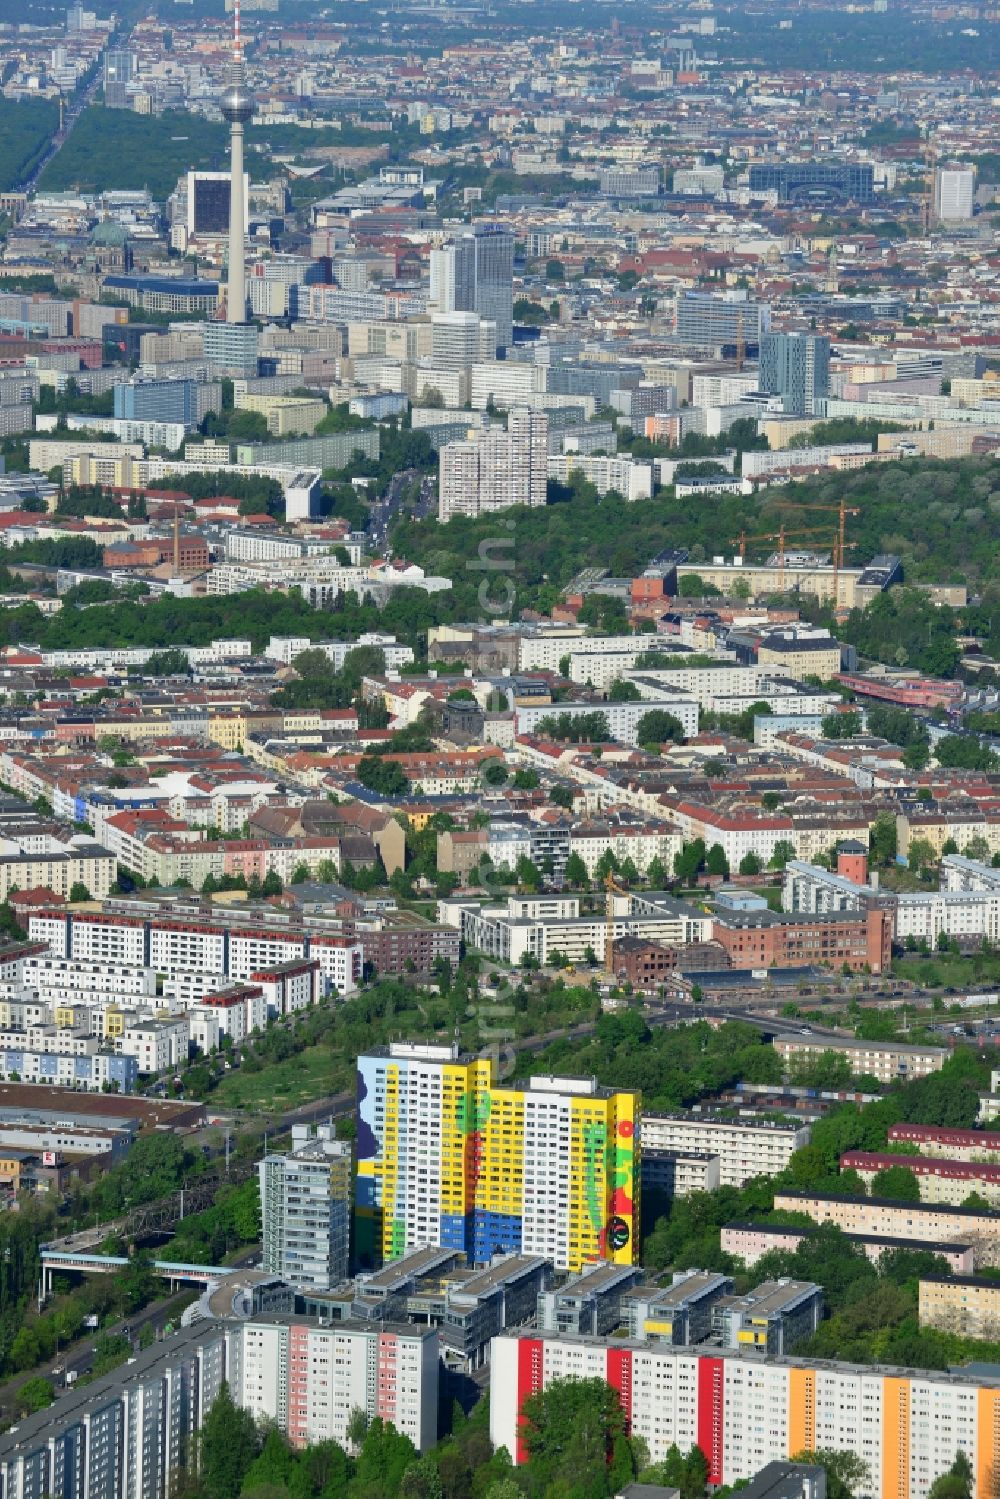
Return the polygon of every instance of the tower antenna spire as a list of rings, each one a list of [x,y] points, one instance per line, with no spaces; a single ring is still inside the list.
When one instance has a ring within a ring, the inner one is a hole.
[[[231,165],[227,306],[227,323],[245,325],[247,312],[245,258],[245,242],[244,125],[253,118],[254,100],[246,84],[241,25],[241,0],[234,0],[233,58],[221,104],[221,112],[230,125],[230,159]]]

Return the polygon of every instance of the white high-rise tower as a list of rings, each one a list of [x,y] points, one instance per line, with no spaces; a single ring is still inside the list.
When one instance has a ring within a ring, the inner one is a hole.
[[[257,328],[247,321],[247,299],[245,257],[245,231],[246,215],[244,167],[244,126],[254,115],[254,100],[246,84],[241,27],[240,0],[235,0],[233,54],[227,73],[225,91],[220,102],[222,116],[230,122],[230,185],[227,308],[226,324],[210,323],[205,326],[205,354],[216,367],[242,374],[257,374]]]

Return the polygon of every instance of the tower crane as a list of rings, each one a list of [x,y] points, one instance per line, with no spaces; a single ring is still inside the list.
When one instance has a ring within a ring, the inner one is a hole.
[[[609,980],[614,981],[613,950],[615,917],[614,902],[615,895],[628,895],[627,889],[618,882],[613,873],[609,872],[604,881],[606,893],[605,935],[604,969]]]

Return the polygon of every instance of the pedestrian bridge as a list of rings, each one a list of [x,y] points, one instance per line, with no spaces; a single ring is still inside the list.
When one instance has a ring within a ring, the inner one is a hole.
[[[131,1264],[129,1257],[83,1252],[74,1252],[43,1246],[40,1251],[43,1277],[43,1296],[47,1299],[51,1293],[53,1277],[61,1272],[81,1274],[114,1274]],[[153,1260],[150,1267],[154,1273],[168,1279],[172,1289],[183,1283],[206,1285],[236,1272],[237,1266],[210,1266],[163,1260]]]

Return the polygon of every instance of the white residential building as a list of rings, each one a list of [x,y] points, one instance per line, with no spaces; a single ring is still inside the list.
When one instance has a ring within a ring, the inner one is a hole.
[[[721,1115],[643,1113],[640,1129],[641,1150],[707,1154],[719,1158],[720,1185],[739,1187],[755,1176],[773,1176],[785,1169],[792,1154],[810,1142],[809,1125],[740,1120]]]
[[[517,505],[540,507],[546,502],[548,422],[546,414],[515,407],[509,414],[507,430],[491,429],[473,434],[464,442],[447,444],[441,449],[439,459],[439,520],[445,522],[458,513],[472,516]]]

